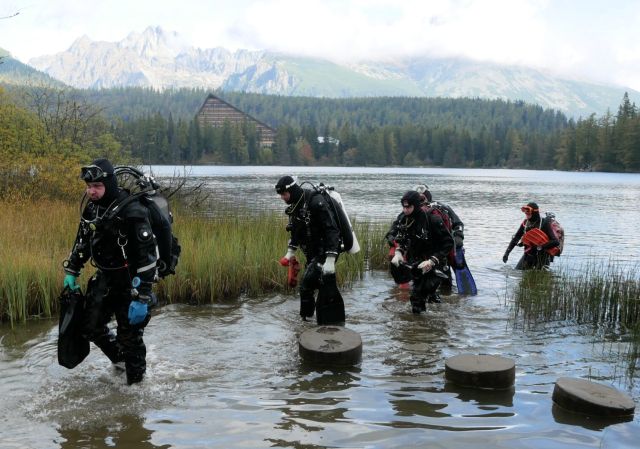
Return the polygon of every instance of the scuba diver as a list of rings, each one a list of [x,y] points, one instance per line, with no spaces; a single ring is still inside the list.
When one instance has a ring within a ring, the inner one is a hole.
[[[437,208],[445,211],[450,223],[448,227],[446,223],[445,224],[451,231],[456,247],[459,248],[463,246],[464,236],[464,225],[462,221],[450,206],[440,202],[434,201],[431,193],[426,185],[421,184],[414,187],[414,190],[423,195],[423,203],[422,208],[426,211],[431,208],[432,209]]]
[[[394,259],[397,249],[399,245],[396,239],[400,231],[400,225],[405,216],[404,212],[400,212],[394,221],[393,221],[389,230],[385,235],[385,239],[389,246],[388,260],[391,261]],[[400,288],[405,289],[409,288],[409,284],[412,278],[411,269],[407,264],[397,264],[389,263],[389,270],[396,284],[398,284]]]
[[[286,254],[280,261],[281,265],[287,266],[294,261],[296,249],[300,248],[307,259],[300,286],[300,315],[305,320],[312,317],[315,310],[317,325],[343,325],[345,321],[344,302],[337,288],[335,273],[335,265],[340,249],[341,242],[340,231],[329,205],[323,195],[311,189],[302,188],[292,176],[282,176],[275,186],[276,192],[288,206],[284,212],[290,217],[287,227],[290,237]],[[318,289],[317,301],[314,295]]]
[[[526,205],[521,207],[521,211],[525,214],[525,218],[512,238],[504,254],[502,259],[505,264],[508,260],[509,255],[515,246],[524,246],[524,253],[515,268],[519,270],[536,269],[541,269],[548,270],[550,264],[553,260],[553,253],[558,253],[555,249],[561,244],[552,228],[549,220],[541,217],[537,203],[530,202]]]
[[[128,192],[118,187],[113,165],[106,159],[97,159],[90,165],[82,167],[80,178],[86,182],[86,196],[88,200],[82,212],[76,239],[70,254],[63,264],[65,274],[64,287],[73,290],[79,289],[76,280],[89,258],[97,270],[87,284],[86,299],[82,329],[86,338],[100,348],[117,368],[124,362],[128,385],[142,381],[146,370],[146,349],[143,339],[144,329],[150,319],[149,308],[158,303],[151,287],[156,280],[158,251],[149,216],[149,210],[136,198],[129,198]],[[112,332],[107,325],[115,313],[117,333]]]
[[[440,287],[444,290],[450,291],[453,283],[452,278],[451,266],[456,267],[456,251],[463,247],[464,235],[464,225],[459,217],[449,205],[434,201],[431,193],[427,185],[423,184],[414,186],[414,190],[421,194],[423,199],[422,208],[429,214],[437,214],[442,218],[446,229],[451,233],[456,247],[448,254],[448,265],[443,268],[443,272],[447,275],[447,279],[443,279]],[[463,290],[458,293],[465,293]],[[470,276],[470,272],[467,274]]]
[[[438,214],[442,219],[446,229],[452,234],[457,248],[463,247],[464,233],[464,224],[452,208],[447,205],[433,201],[432,195],[425,184],[419,184],[412,189],[420,194],[422,210],[429,214]],[[398,230],[398,225],[405,215],[402,211],[392,224],[389,230],[385,235],[385,239],[390,246],[389,259],[393,257],[396,245],[395,240]],[[411,280],[410,270],[405,266],[401,265],[398,267],[390,264],[390,271],[395,282],[402,286]],[[442,267],[448,278],[442,280],[441,287],[450,290],[452,283],[452,277],[450,267],[455,264],[455,251],[452,250],[448,258],[448,264]]]
[[[397,267],[404,265],[409,267],[413,284],[410,299],[413,313],[418,314],[426,309],[426,302],[433,303],[441,302],[436,292],[442,280],[446,275],[440,270],[447,265],[447,258],[449,253],[454,247],[453,238],[438,215],[428,214],[421,208],[422,204],[421,194],[411,189],[402,196],[401,201],[403,212],[396,225],[397,233],[394,240],[397,245],[391,264]]]

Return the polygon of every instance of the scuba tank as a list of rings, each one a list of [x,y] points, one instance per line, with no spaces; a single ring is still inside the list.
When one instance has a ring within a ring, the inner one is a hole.
[[[340,194],[331,188],[328,192],[329,196],[337,203],[338,207],[334,207],[339,220],[339,226],[341,230],[341,234],[345,251],[350,254],[357,254],[360,250],[360,246],[347,213],[346,212]]]
[[[339,228],[344,251],[350,254],[357,254],[360,250],[360,246],[347,213],[346,212],[340,194],[331,186],[325,186],[322,182],[316,187],[314,185],[314,189],[325,197],[329,197],[331,201],[328,201],[332,209]]]

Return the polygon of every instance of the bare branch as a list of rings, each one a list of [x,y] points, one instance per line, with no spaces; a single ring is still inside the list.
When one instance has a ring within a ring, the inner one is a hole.
[[[15,17],[21,13],[19,11],[13,14],[8,16],[0,17],[0,20],[4,19],[8,19],[14,17]]]

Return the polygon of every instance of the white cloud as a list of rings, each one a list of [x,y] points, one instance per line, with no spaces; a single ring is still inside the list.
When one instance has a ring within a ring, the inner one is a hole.
[[[543,27],[532,2],[517,0],[500,0],[487,2],[428,0],[398,2],[379,0],[375,2],[354,1],[350,3],[314,0],[303,2],[292,0],[276,0],[268,3],[262,2],[251,5],[232,29],[238,39],[253,46],[341,59],[355,59],[413,54],[457,54],[472,55],[479,59],[510,60],[519,61],[523,50],[529,55],[535,42],[527,37],[541,33]],[[537,54],[541,48],[533,48]]]
[[[35,56],[63,51],[79,36],[86,35],[95,40],[119,41],[132,31],[140,32],[148,26],[160,26],[169,31],[176,31],[201,48],[223,46],[228,48],[269,49],[339,60],[355,60],[381,58],[396,58],[408,55],[461,56],[504,63],[530,65],[563,74],[623,84],[640,89],[640,46],[636,30],[640,28],[640,3],[632,0],[614,0],[606,4],[593,0],[333,0],[131,0],[5,0],[0,7],[0,16],[19,10],[20,16],[0,21],[0,45],[24,61]]]

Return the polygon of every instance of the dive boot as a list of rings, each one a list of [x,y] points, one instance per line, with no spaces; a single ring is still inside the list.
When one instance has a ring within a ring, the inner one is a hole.
[[[127,372],[126,376],[127,378],[127,385],[130,385],[141,382],[144,378],[144,372],[137,372],[133,373]]]
[[[415,314],[419,314],[422,312],[426,312],[426,304],[424,299],[419,299],[411,297],[410,300],[412,308],[412,313]]]
[[[442,302],[440,297],[437,293],[433,293],[435,294],[429,295],[428,299],[428,303],[433,304],[438,304]]]

